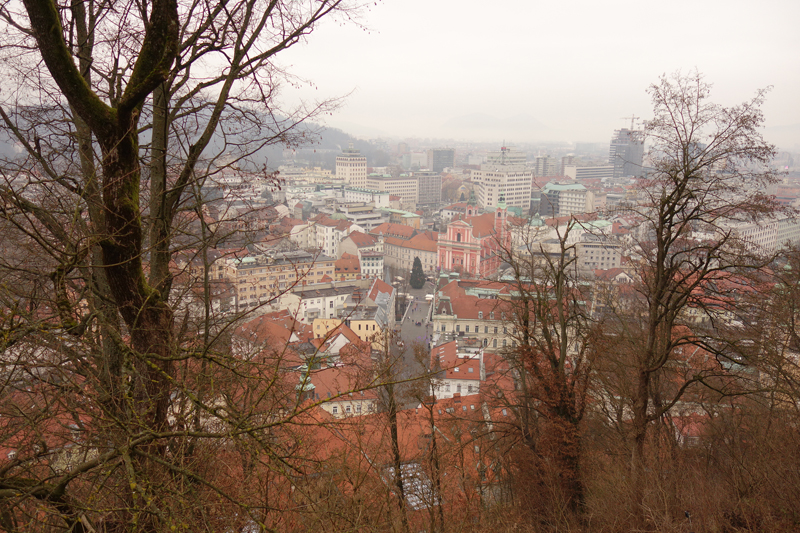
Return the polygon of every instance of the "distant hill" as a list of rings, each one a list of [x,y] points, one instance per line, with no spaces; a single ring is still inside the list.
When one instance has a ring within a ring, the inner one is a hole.
[[[473,113],[452,118],[442,124],[442,128],[447,134],[457,138],[471,138],[491,140],[500,139],[515,139],[526,141],[537,139],[545,139],[553,135],[554,131],[543,124],[535,118],[526,114],[515,115],[503,118],[483,113]]]
[[[254,166],[261,167],[266,163],[267,168],[275,169],[287,160],[291,160],[293,155],[297,158],[303,159],[311,164],[331,169],[335,168],[335,157],[351,142],[367,157],[368,165],[373,166],[384,164],[385,156],[369,142],[357,139],[344,131],[334,128],[323,127],[312,122],[298,126],[299,130],[307,133],[308,142],[303,145],[291,148],[282,143],[266,146],[257,151],[254,157]],[[15,149],[15,142],[7,129],[0,128],[0,158],[13,159],[21,154]],[[221,134],[217,132],[210,144],[218,149],[225,145]],[[149,131],[143,135],[143,144],[149,141]],[[236,141],[236,137],[229,134],[228,141]]]

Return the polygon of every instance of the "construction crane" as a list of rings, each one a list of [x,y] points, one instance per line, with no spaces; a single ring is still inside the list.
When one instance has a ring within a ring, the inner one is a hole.
[[[634,131],[635,121],[637,119],[641,118],[634,115],[631,115],[631,117],[626,117],[622,117],[622,119],[626,120],[629,118],[631,119],[631,124],[630,131]]]

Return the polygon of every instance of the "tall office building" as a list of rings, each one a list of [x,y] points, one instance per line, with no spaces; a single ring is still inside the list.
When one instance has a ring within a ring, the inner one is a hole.
[[[643,162],[643,132],[626,129],[615,130],[615,132],[610,144],[609,157],[609,164],[614,166],[614,178],[632,176],[640,178],[643,174],[642,166]]]
[[[351,187],[366,188],[367,178],[367,162],[366,157],[361,155],[359,150],[354,148],[353,143],[349,143],[349,148],[343,150],[343,153],[336,158],[336,174],[337,178],[343,178],[345,183],[349,184]]]
[[[535,177],[546,177],[558,175],[558,164],[556,159],[548,155],[543,156],[537,156],[535,159]]]
[[[455,166],[455,150],[451,148],[447,148],[445,149],[429,149],[427,152],[427,168],[435,172],[440,173],[446,168],[451,168]]]
[[[477,186],[478,203],[485,208],[491,208],[497,206],[503,196],[506,206],[519,208],[523,213],[527,213],[530,207],[530,201],[533,173],[527,166],[525,153],[516,151],[504,146],[499,152],[491,152],[487,154],[487,162],[481,165],[481,169],[472,171],[472,180]]]
[[[418,198],[417,205],[436,206],[441,202],[442,184],[441,173],[430,170],[428,171],[419,171],[413,172],[413,176],[418,179]]]

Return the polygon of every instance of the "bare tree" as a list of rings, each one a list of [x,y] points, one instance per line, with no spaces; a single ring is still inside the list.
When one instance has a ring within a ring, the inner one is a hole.
[[[775,214],[776,204],[763,189],[777,178],[769,166],[775,148],[763,140],[759,128],[764,120],[760,108],[766,91],[758,91],[754,98],[738,106],[725,107],[709,102],[710,87],[698,73],[665,77],[650,87],[655,117],[646,123],[650,168],[642,181],[637,205],[631,206],[629,213],[640,223],[631,254],[635,270],[635,292],[617,292],[607,308],[605,356],[610,357],[609,350],[629,356],[625,365],[632,381],[609,395],[627,398],[629,412],[634,499],[640,510],[644,495],[645,449],[650,426],[671,410],[693,386],[725,372],[720,362],[726,355],[715,341],[715,303],[728,302],[723,281],[747,274],[769,262],[768,253],[741,231],[743,225],[765,219]],[[692,309],[711,319],[703,326],[691,318]]]
[[[581,471],[581,441],[580,428],[587,404],[587,392],[591,369],[587,355],[588,340],[591,324],[587,303],[590,299],[586,284],[581,282],[577,265],[576,247],[570,240],[571,233],[581,231],[581,226],[572,219],[563,229],[525,225],[516,226],[514,244],[499,243],[502,259],[509,267],[511,300],[499,304],[506,319],[512,326],[512,346],[504,351],[504,356],[510,364],[517,387],[513,398],[508,398],[515,413],[521,440],[534,454],[542,468],[550,467],[555,476],[558,496],[550,505],[559,505],[562,501],[572,512],[580,509],[584,499],[584,483]],[[545,239],[554,231],[556,239]]]
[[[244,486],[264,488],[265,471],[291,472],[294,436],[279,443],[280,426],[305,412],[293,388],[282,380],[281,366],[236,360],[225,341],[230,328],[209,326],[209,306],[201,333],[184,331],[176,322],[171,263],[176,247],[190,245],[206,254],[212,230],[201,222],[198,233],[185,224],[187,212],[203,220],[202,185],[224,170],[269,176],[257,152],[269,143],[294,143],[306,133],[293,127],[329,106],[325,103],[281,114],[275,97],[284,74],[275,64],[275,55],[301,40],[325,17],[351,12],[341,0],[306,2],[177,2],[173,0],[105,3],[32,0],[23,6],[4,4],[0,12],[5,27],[3,52],[19,86],[5,94],[0,115],[23,155],[5,164],[0,195],[4,239],[3,276],[21,282],[2,287],[4,393],[32,406],[30,412],[11,410],[19,438],[15,441],[12,424],[4,430],[19,459],[3,464],[0,480],[4,527],[10,530],[42,530],[47,522],[76,531],[162,530],[187,521],[213,529],[211,514],[264,523],[273,506],[258,502],[259,489],[248,494],[207,468],[215,449],[226,463],[239,442],[254,459],[229,480],[254,475]],[[178,493],[197,504],[172,505]],[[202,500],[220,502],[202,509]]]

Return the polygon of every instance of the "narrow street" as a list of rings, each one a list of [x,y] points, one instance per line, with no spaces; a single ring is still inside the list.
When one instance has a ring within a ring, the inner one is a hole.
[[[430,282],[426,282],[422,289],[407,289],[413,297],[413,301],[407,309],[402,321],[397,324],[400,329],[400,338],[403,343],[403,347],[398,346],[396,342],[391,351],[398,359],[398,379],[408,379],[425,375],[430,355],[430,340],[432,332],[432,325],[430,321],[430,308],[432,302],[426,301],[425,296],[432,293],[434,287]],[[404,404],[408,406],[419,402],[419,393],[422,382],[411,382],[400,386],[400,395]],[[426,384],[423,389],[428,389]]]

